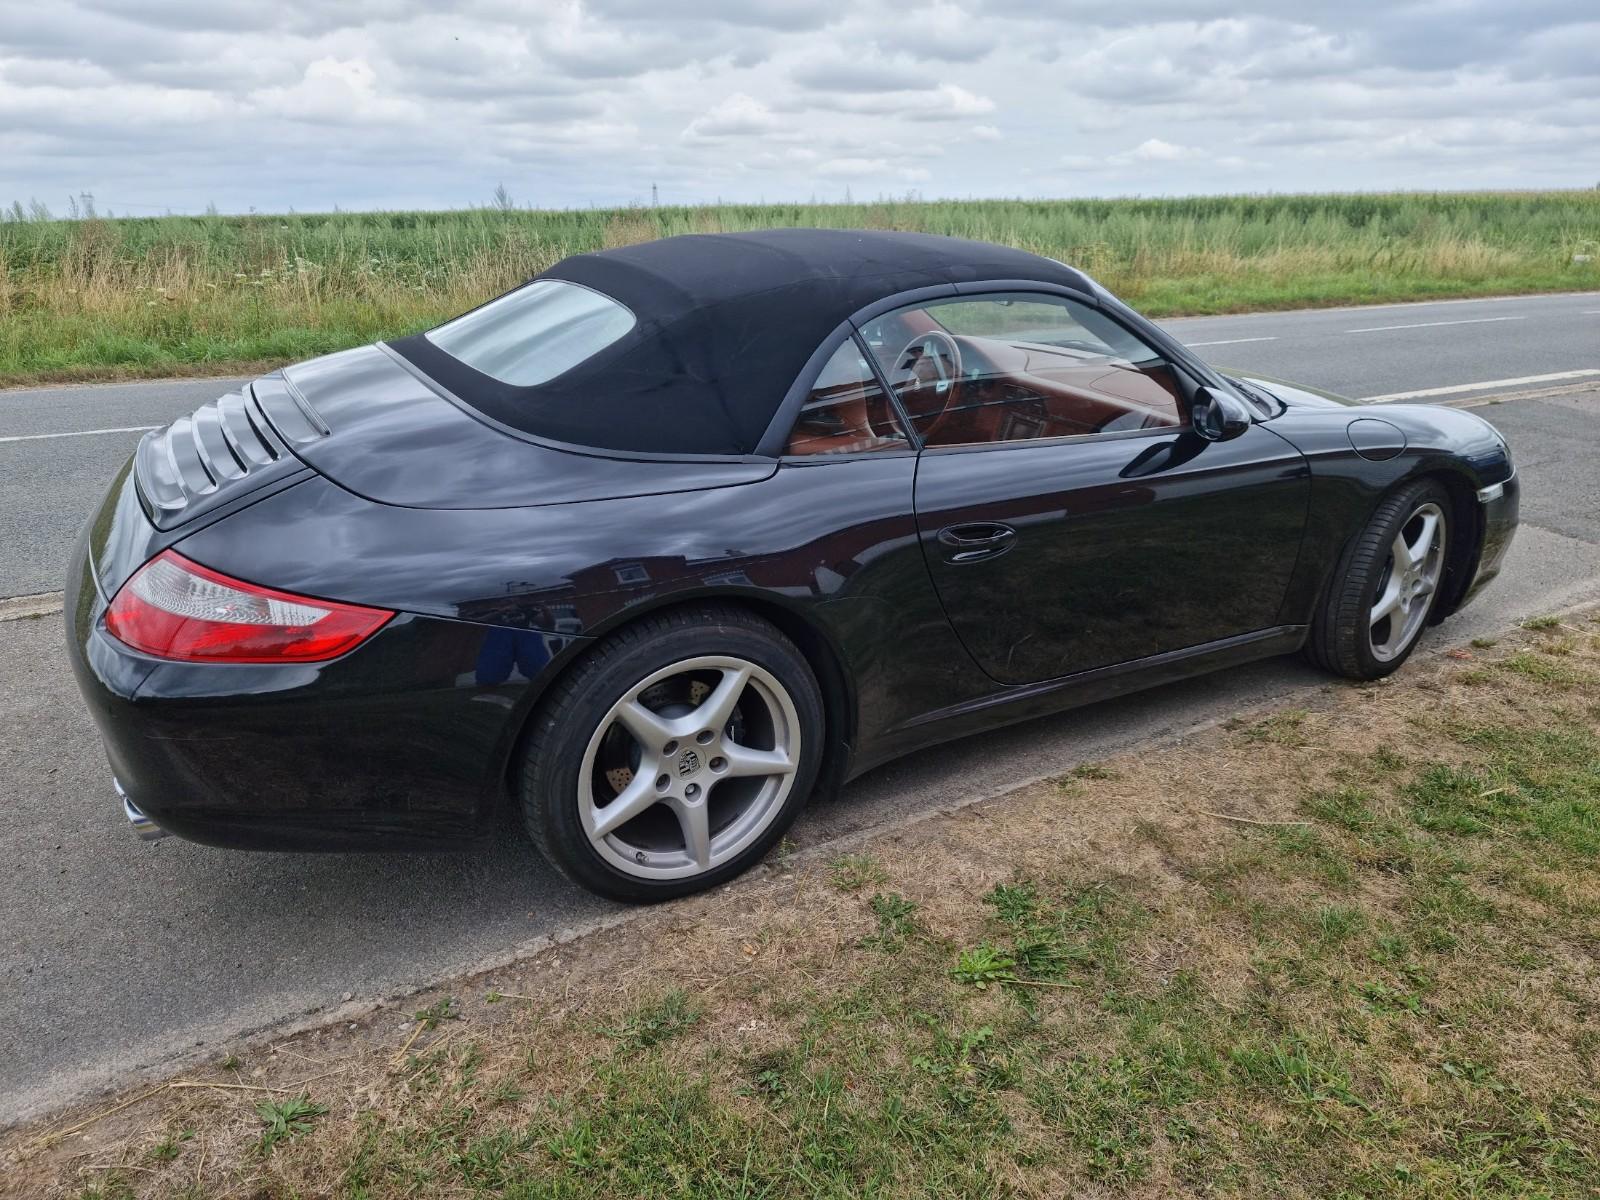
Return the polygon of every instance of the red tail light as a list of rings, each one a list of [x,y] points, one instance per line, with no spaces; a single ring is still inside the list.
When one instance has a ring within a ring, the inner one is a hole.
[[[394,615],[391,611],[307,598],[235,580],[189,560],[169,549],[141,567],[118,592],[106,614],[108,632],[134,649],[162,658],[192,662],[297,663],[325,661],[346,653],[376,632]]]

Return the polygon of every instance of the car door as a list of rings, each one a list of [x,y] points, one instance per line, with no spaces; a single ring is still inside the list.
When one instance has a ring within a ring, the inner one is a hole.
[[[1185,372],[1101,310],[1066,298],[1026,293],[941,299],[877,318],[862,330],[923,442],[913,491],[920,542],[940,599],[960,639],[988,676],[1007,684],[1031,683],[1210,643],[1274,626],[1303,537],[1309,488],[1309,470],[1299,451],[1261,424],[1228,441],[1206,441],[1189,426]]]

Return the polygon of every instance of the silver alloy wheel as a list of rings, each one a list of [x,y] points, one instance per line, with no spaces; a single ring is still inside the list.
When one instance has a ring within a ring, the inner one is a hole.
[[[1442,574],[1447,533],[1445,516],[1437,503],[1427,502],[1418,506],[1407,518],[1393,540],[1375,601],[1369,613],[1368,641],[1375,659],[1388,662],[1405,652],[1420,633]]]
[[[659,881],[707,873],[738,855],[759,838],[781,811],[791,789],[802,749],[799,716],[786,688],[768,671],[745,659],[721,654],[689,658],[654,672],[628,689],[599,723],[589,740],[579,774],[578,815],[592,846],[608,864],[630,875]],[[659,704],[662,694],[680,696],[677,704]],[[619,747],[626,753],[626,764],[616,758]]]

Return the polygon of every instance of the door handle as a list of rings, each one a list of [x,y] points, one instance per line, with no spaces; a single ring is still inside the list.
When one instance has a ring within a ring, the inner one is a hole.
[[[1005,552],[1015,543],[1016,531],[1007,525],[991,522],[982,522],[949,526],[938,531],[937,538],[943,548],[946,561],[954,565],[962,565],[994,557]]]

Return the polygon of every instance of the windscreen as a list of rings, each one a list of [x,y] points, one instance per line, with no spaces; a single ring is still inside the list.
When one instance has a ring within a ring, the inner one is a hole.
[[[626,307],[590,288],[563,280],[539,279],[424,334],[431,343],[473,369],[504,384],[519,387],[538,385],[555,378],[626,335],[635,326],[635,317]]]

